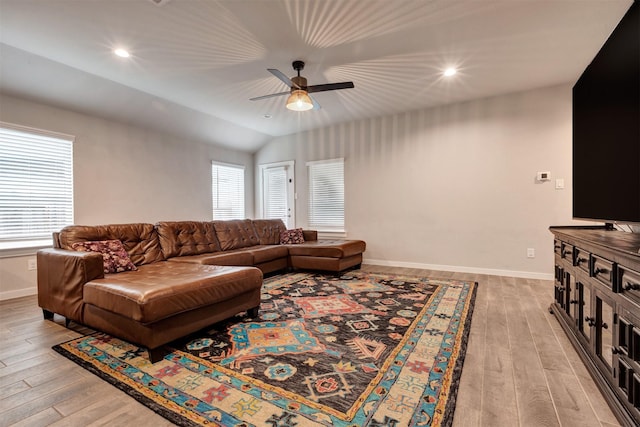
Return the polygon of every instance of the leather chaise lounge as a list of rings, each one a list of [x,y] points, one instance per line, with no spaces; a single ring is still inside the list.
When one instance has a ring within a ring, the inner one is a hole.
[[[187,221],[152,224],[126,224],[95,226],[69,226],[54,235],[54,248],[38,251],[38,302],[46,319],[52,319],[54,313],[64,316],[67,324],[71,320],[147,348],[150,360],[154,363],[163,356],[162,345],[245,311],[253,318],[258,315],[263,274],[292,268],[311,269],[339,272],[361,264],[366,242],[358,240],[342,241],[318,241],[316,232],[304,231],[305,243],[293,245],[280,245],[280,233],[286,229],[281,220],[235,220],[204,222]],[[73,251],[74,243],[119,240],[137,270],[105,275],[102,255],[98,253]]]

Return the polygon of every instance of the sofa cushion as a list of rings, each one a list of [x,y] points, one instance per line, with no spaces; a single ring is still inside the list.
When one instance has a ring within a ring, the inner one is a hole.
[[[259,289],[262,284],[262,274],[259,269],[252,267],[230,267],[201,265],[172,262],[158,262],[140,267],[139,271],[110,275],[88,282],[84,287],[84,302],[145,324],[152,323],[171,316],[227,300],[239,295]]]
[[[284,245],[287,244],[300,244],[305,242],[302,228],[296,228],[298,229],[285,230],[281,232],[280,237],[280,244]]]
[[[276,245],[280,243],[280,233],[286,230],[286,226],[281,219],[261,219],[259,220],[253,220],[254,227],[258,236],[260,245]]]
[[[355,255],[343,258],[324,257],[304,256],[292,256],[290,259],[291,267],[295,269],[305,269],[326,271],[339,272],[362,263],[362,254]]]
[[[254,258],[252,253],[247,249],[238,249],[236,250],[225,251],[189,256],[185,256],[169,258],[168,261],[176,262],[197,263],[195,264],[212,265],[239,266],[254,266]]]
[[[319,257],[344,258],[363,253],[366,247],[365,242],[361,240],[321,240],[317,241],[306,242],[302,244],[287,245],[290,256],[308,256]]]
[[[224,251],[252,246],[259,244],[259,239],[254,228],[252,220],[248,219],[244,220],[212,221],[216,231],[216,235],[220,244],[221,249]]]
[[[137,266],[164,260],[156,230],[153,224],[139,223],[131,224],[117,224],[90,226],[74,225],[65,227],[60,231],[59,238],[61,249],[73,250],[72,245],[77,242],[90,241],[117,240],[121,241],[131,260]]]
[[[281,258],[287,258],[289,252],[287,247],[278,245],[262,245],[244,249],[251,253],[253,257],[253,264],[255,265]]]
[[[81,252],[92,252],[101,253],[103,260],[103,265],[104,273],[118,273],[126,271],[134,271],[138,269],[136,267],[132,262],[122,244],[119,240],[107,240],[105,241],[95,241],[77,242],[72,245],[73,250]]]
[[[164,256],[167,258],[179,256],[187,256],[220,251],[220,247],[216,235],[215,229],[212,222],[181,221],[175,222],[164,221],[156,224],[160,243]]]

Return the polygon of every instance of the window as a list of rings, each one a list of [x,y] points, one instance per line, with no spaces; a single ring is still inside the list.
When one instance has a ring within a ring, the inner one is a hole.
[[[0,249],[16,248],[51,244],[51,233],[73,223],[73,142],[74,137],[0,122]]]
[[[276,218],[286,220],[287,214],[287,173],[284,167],[273,168],[265,169],[263,174],[264,184],[264,219],[270,219]]]
[[[213,208],[213,219],[217,220],[240,219],[245,219],[244,192],[244,167],[235,165],[212,162],[212,186]]]
[[[309,199],[308,222],[309,227],[322,231],[344,231],[344,159],[333,159],[324,161],[308,162]]]
[[[260,165],[259,164],[261,197],[260,202],[260,217],[267,219],[281,219],[287,228],[295,228],[294,162],[294,160]]]

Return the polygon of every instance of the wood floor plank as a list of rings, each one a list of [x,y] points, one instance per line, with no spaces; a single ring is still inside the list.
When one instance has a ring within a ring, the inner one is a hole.
[[[52,363],[52,369],[41,372],[40,370],[36,371],[34,375],[30,375],[24,378],[24,382],[31,387],[36,387],[51,381],[55,381],[61,377],[65,377],[69,375],[73,375],[77,373],[76,365],[65,361],[65,363],[59,363],[56,361],[54,366]]]
[[[49,348],[25,342],[24,345],[16,346],[18,348],[11,355],[2,357],[2,361],[5,366],[9,366],[23,361],[30,358],[41,356],[50,352]]]
[[[481,413],[481,425],[494,426],[509,426],[518,425],[518,409],[515,397],[515,385],[513,373],[513,364],[510,345],[508,338],[507,319],[503,300],[498,292],[502,291],[502,284],[499,279],[488,286],[487,298],[489,302],[487,316],[487,327],[485,337],[484,372]]]
[[[93,403],[82,407],[68,415],[63,413],[65,415],[64,419],[52,424],[52,427],[55,426],[59,427],[72,425],[83,426],[88,425],[95,420],[101,418],[110,414],[121,406],[119,399],[101,399],[96,401],[95,397],[93,397],[94,401]]]
[[[484,375],[484,351],[483,342],[469,343],[463,367],[463,374],[460,381],[453,427],[462,427],[479,425],[481,413],[481,398],[483,389]]]
[[[59,402],[67,399],[72,396],[81,394],[91,381],[82,377],[80,380],[74,380],[80,376],[75,376],[72,382],[66,383],[62,386],[57,388],[55,392],[39,393],[35,391],[32,396],[28,396],[28,398],[36,397],[31,399],[17,406],[13,406],[10,410],[2,410],[2,419],[10,425],[29,417],[54,405]]]
[[[165,427],[174,425],[165,419],[145,408],[135,402],[131,402],[121,405],[120,408],[86,425],[88,427],[104,427],[119,426],[134,425],[137,427],[143,427],[142,424],[147,424],[153,427]]]
[[[97,401],[101,401],[105,399],[119,401],[127,397],[125,393],[113,387],[108,383],[94,376],[95,381],[91,381],[90,385],[83,391],[82,395],[73,397],[64,401],[59,402],[54,406],[56,410],[64,416],[68,416],[83,409],[91,405]]]
[[[16,423],[12,424],[12,427],[42,427],[49,426],[53,424],[57,421],[62,419],[63,417],[50,406],[42,411],[28,417]],[[65,423],[66,426],[72,426],[73,424],[69,423]]]
[[[45,383],[35,387],[31,387],[19,393],[14,394],[1,400],[0,401],[0,412],[12,409],[38,399],[45,395],[50,394],[78,381],[83,378],[79,375],[74,373],[60,378],[56,381]]]
[[[590,376],[583,377],[578,375],[577,377],[580,384],[589,400],[590,403],[598,419],[602,423],[612,424],[616,425],[619,424],[612,411],[604,399],[601,398],[601,394],[596,384]]]
[[[30,388],[30,387],[26,382],[21,380],[10,384],[7,384],[3,382],[0,382],[0,400],[4,399],[10,396],[21,392],[26,390]]]
[[[4,381],[11,383],[21,380],[26,380],[33,376],[38,375],[58,369],[63,366],[73,365],[73,362],[65,359],[60,359],[60,356],[51,351],[43,356],[49,356],[49,358],[40,360],[40,363],[27,366],[13,372],[3,377],[0,377],[0,384]],[[78,372],[78,370],[74,370],[74,372]],[[10,367],[16,366],[15,364]]]
[[[36,366],[54,360],[53,355],[48,352],[47,353],[31,358],[27,358],[21,362],[10,365],[0,369],[0,378],[7,377],[18,372],[23,372],[27,371]]]
[[[588,397],[584,392],[578,380],[574,375],[562,373],[555,371],[545,371],[545,375],[549,384],[549,388],[554,400],[558,414],[559,419],[562,425],[588,427],[595,427],[600,426],[600,422],[597,417],[590,404]]]
[[[518,425],[518,410],[515,395],[515,386],[513,376],[512,363],[511,356],[507,353],[500,353],[491,357],[488,350],[485,354],[485,371],[483,385],[481,411],[481,420],[480,424],[484,426],[513,426]],[[488,368],[487,360],[492,360],[496,361]]]
[[[519,298],[507,297],[505,301],[505,306],[513,366],[516,399],[518,403],[518,412],[520,425],[543,426],[559,426],[557,414],[544,375],[543,369],[534,343],[526,316],[522,316],[525,311],[526,302]]]

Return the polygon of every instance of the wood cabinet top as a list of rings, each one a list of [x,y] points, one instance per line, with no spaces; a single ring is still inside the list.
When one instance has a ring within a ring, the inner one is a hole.
[[[603,227],[573,227],[569,226],[559,227],[554,226],[549,229],[558,239],[583,248],[594,253],[602,253],[613,261],[625,264],[631,264],[630,266],[636,268],[640,267],[640,233],[631,233],[614,230],[608,230]]]

